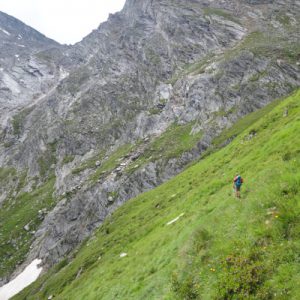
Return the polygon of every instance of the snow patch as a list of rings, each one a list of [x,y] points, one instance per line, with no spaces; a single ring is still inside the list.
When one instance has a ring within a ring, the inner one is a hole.
[[[184,214],[183,212],[182,214],[181,214],[177,217],[166,224],[166,225],[170,225],[179,220]]]
[[[0,30],[7,35],[10,36],[11,34],[2,28],[0,26]]]
[[[39,259],[35,259],[32,263],[25,268],[25,270],[14,279],[5,285],[1,287],[0,288],[0,299],[3,300],[7,300],[9,299],[21,291],[26,287],[35,281],[39,276],[42,270],[42,267],[38,267],[38,266],[42,261]]]

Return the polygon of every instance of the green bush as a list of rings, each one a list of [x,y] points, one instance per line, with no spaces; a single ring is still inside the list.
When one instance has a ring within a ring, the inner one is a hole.
[[[178,274],[173,272],[172,277],[172,289],[175,294],[181,299],[187,300],[198,299],[199,295],[199,291],[198,290],[199,286],[197,282],[195,281],[193,276],[188,276],[182,280],[178,280]]]
[[[219,277],[220,277],[218,285],[219,287],[219,295],[218,299],[248,299],[251,297],[256,297],[259,293],[261,299],[269,299],[269,293],[261,292],[260,290],[264,283],[266,279],[267,270],[265,265],[262,259],[261,254],[253,252],[248,255],[239,254],[234,254],[225,258],[221,263],[222,268],[222,272]],[[262,295],[266,295],[263,298]]]
[[[73,156],[75,155],[66,155],[63,160],[62,163],[63,164],[67,164],[73,161],[75,157]]]

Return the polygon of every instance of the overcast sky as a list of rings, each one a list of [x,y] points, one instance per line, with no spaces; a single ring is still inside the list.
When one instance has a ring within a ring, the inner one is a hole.
[[[61,43],[69,44],[73,44],[79,41],[108,18],[108,14],[120,11],[124,5],[125,0],[0,0],[0,10],[19,19],[20,20],[49,37]]]

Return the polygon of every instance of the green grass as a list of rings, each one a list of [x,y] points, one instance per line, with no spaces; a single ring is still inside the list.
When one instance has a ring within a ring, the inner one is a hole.
[[[17,114],[13,116],[12,122],[13,130],[14,135],[20,135],[21,131],[22,131],[22,127],[26,117],[33,109],[33,107],[25,109],[24,109]]]
[[[191,64],[186,65],[183,71],[180,75],[180,76],[193,75],[197,75],[201,73],[203,73],[209,62],[213,59],[214,55],[211,53],[209,53],[202,59]]]
[[[148,110],[150,111],[148,111],[150,115],[156,115],[161,113],[162,111],[162,109],[155,107],[152,108]]]
[[[17,172],[16,173],[16,169],[12,168],[0,168],[0,183],[3,184],[9,180],[10,176],[15,176]]]
[[[300,57],[300,42],[296,39],[289,39],[290,36],[297,34],[294,27],[292,25],[285,34],[281,34],[275,30],[268,29],[266,32],[260,31],[253,31],[248,34],[234,47],[226,51],[222,57],[209,53],[200,60],[190,64],[183,66],[181,70],[177,71],[175,75],[166,82],[173,85],[181,78],[188,75],[197,75],[203,73],[209,64],[214,61],[218,62],[221,61],[229,61],[235,59],[244,51],[251,52],[258,57],[261,56],[268,57],[274,64],[278,58],[279,59],[287,60],[289,63],[296,64]],[[207,15],[211,14],[222,15],[225,18],[234,18],[230,14],[226,15],[226,11],[212,8],[205,9]],[[250,79],[251,82],[255,82],[268,74],[265,70],[264,72],[253,75]],[[223,71],[221,70],[216,76],[217,80],[220,75],[221,76]]]
[[[110,155],[108,159],[103,162],[101,166],[97,169],[93,175],[91,175],[90,180],[94,183],[98,180],[101,175],[111,172],[114,169],[120,164],[119,159],[122,159],[125,155],[129,154],[132,149],[133,149],[133,145],[129,144],[126,144],[121,146]]]
[[[194,62],[195,63],[187,64],[181,68],[183,69],[179,71],[178,71],[173,77],[166,82],[169,84],[170,84],[174,85],[178,79],[188,75],[197,75],[203,73],[209,62],[211,62],[214,57],[214,54],[210,53],[208,54],[199,60]]]
[[[279,99],[272,102],[261,109],[249,114],[243,118],[238,120],[233,126],[223,131],[218,137],[213,140],[213,147],[217,147],[222,146],[222,144],[229,140],[233,139],[235,137],[258,120],[268,113],[282,101],[282,99]]]
[[[84,162],[83,164],[76,168],[72,170],[73,175],[74,174],[78,174],[83,171],[89,169],[95,169],[95,172],[91,175],[89,179],[91,183],[95,183],[100,177],[110,172],[118,166],[120,162],[118,161],[121,159],[126,155],[130,153],[130,152],[134,147],[134,146],[130,144],[126,144],[121,146],[114,151],[105,159],[105,151],[102,151],[93,157]],[[101,163],[100,167],[96,167],[96,162],[98,161],[102,162]]]
[[[259,80],[268,74],[267,73],[266,71],[265,71],[261,71],[263,72],[259,72],[255,73],[251,78],[248,79],[252,82],[255,82]]]
[[[203,8],[203,10],[204,14],[208,16],[212,15],[216,15],[228,20],[229,20],[236,23],[240,24],[240,21],[231,14],[230,11],[227,11],[223,9],[214,8],[212,7],[206,7],[208,8]]]
[[[281,13],[282,14],[277,14],[276,19],[279,23],[280,22],[283,26],[288,27],[291,25],[291,19],[288,15]]]
[[[2,189],[6,191],[6,199],[12,197],[13,192],[18,192],[25,186],[27,175],[27,170],[18,173],[16,169],[12,167],[8,168],[0,168],[0,184],[2,188]]]
[[[288,33],[285,35],[279,35],[275,32],[269,32],[255,31],[250,33],[235,47],[229,50],[224,56],[225,60],[228,60],[234,58],[242,51],[250,51],[258,56],[263,56],[268,57],[272,59],[287,59],[291,63],[296,63],[299,58],[300,49],[300,45],[299,41],[295,40],[291,41],[287,39]]]
[[[51,176],[51,172],[52,174],[54,172],[53,167],[53,165],[55,165],[57,161],[56,154],[57,142],[55,141],[51,143],[50,142],[47,146],[47,149],[37,160],[39,167],[39,172],[41,177],[44,178],[47,176]]]
[[[75,156],[73,155],[66,155],[63,159],[62,164],[64,164],[62,165],[67,164],[71,162],[75,159]]]
[[[14,183],[18,183],[18,186],[20,186],[19,182],[16,181],[18,180],[17,175],[17,170],[11,167],[10,168],[6,167],[8,168],[0,168],[0,185],[1,187],[0,192],[6,193],[6,197],[7,199],[12,192]],[[1,203],[0,205],[0,210],[1,208]]]
[[[194,148],[199,141],[200,141],[202,136],[202,132],[200,132],[193,134],[191,132],[196,122],[192,122],[184,125],[172,124],[162,135],[152,141],[146,148],[140,157],[129,165],[126,170],[130,172],[134,170],[136,166],[141,166],[152,161],[156,161],[162,158],[166,160],[173,158],[178,157],[184,153]]]
[[[160,136],[152,141],[146,148],[140,157],[128,165],[125,169],[125,171],[130,173],[136,169],[136,166],[141,166],[151,161],[155,161],[161,158],[168,160],[179,156],[185,152],[191,150],[201,138],[202,134],[201,132],[195,134],[191,134],[192,129],[195,124],[194,122],[183,125],[173,124]],[[119,166],[120,160],[133,151],[142,143],[140,141],[134,145],[130,144],[126,144],[121,146],[109,155],[108,159],[104,160],[103,159],[105,155],[104,152],[90,159],[72,171],[73,174],[77,174],[87,169],[91,169],[95,168],[95,172],[91,175],[89,179],[92,184],[96,183],[102,176],[104,176]],[[95,164],[97,160],[101,161],[100,167],[96,168]]]
[[[271,110],[261,111],[260,118],[244,131],[228,146],[213,154],[166,183],[155,189],[129,201],[117,210],[73,256],[52,269],[13,299],[45,299],[50,295],[54,295],[56,299],[220,299],[296,299],[300,293],[300,260],[300,138],[300,90],[299,90]],[[239,171],[245,179],[241,202],[232,195],[232,177]],[[178,221],[169,226],[165,224],[181,214],[185,213]],[[256,137],[249,139],[249,133],[256,131]],[[123,251],[129,254],[124,258],[118,257]],[[288,116],[284,118],[283,113],[288,108]]]
[[[139,158],[129,164],[124,170],[129,173],[134,171],[137,166],[140,167],[145,164],[162,158],[166,160],[177,157],[195,147],[196,143],[200,141],[202,135],[202,131],[195,134],[191,133],[192,129],[195,124],[194,122],[183,125],[173,124],[160,136],[149,143]],[[102,177],[106,175],[119,166],[121,160],[127,155],[131,153],[140,146],[142,142],[138,142],[135,144],[126,144],[121,146],[111,153],[107,159],[104,159],[105,153],[104,151],[90,159],[86,161],[80,166],[76,168],[72,172],[73,174],[77,174],[87,169],[96,169],[89,179],[92,184],[94,184]],[[95,164],[98,159],[101,163],[100,167],[96,167]]]
[[[90,169],[95,168],[95,165],[97,161],[101,161],[104,157],[106,152],[102,151],[93,157],[87,160],[79,166],[76,168],[72,170],[73,175],[74,174],[78,174],[87,169]]]
[[[53,207],[55,200],[52,195],[55,179],[51,178],[48,182],[37,188],[33,192],[23,193],[14,198],[7,199],[3,204],[0,211],[0,277],[10,274],[15,269],[17,265],[21,263],[25,257],[33,240],[33,235],[29,232],[25,231],[23,228],[26,224],[30,224],[30,231],[36,230],[41,221],[38,217],[38,210],[45,208],[49,209]],[[20,184],[24,179],[24,175],[21,175]]]

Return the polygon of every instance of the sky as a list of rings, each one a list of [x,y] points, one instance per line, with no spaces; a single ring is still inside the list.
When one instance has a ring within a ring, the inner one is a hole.
[[[1,11],[13,16],[47,36],[62,44],[73,44],[80,41],[84,37],[89,34],[92,30],[97,28],[99,24],[107,20],[109,13],[113,13],[121,10],[125,4],[125,0],[0,0],[0,11]]]

